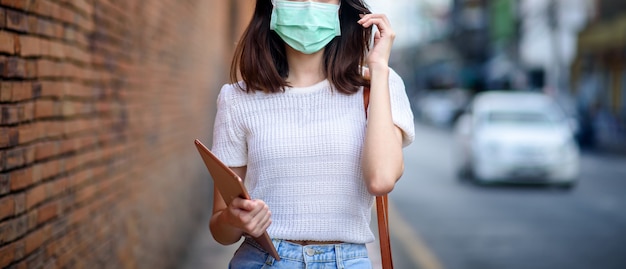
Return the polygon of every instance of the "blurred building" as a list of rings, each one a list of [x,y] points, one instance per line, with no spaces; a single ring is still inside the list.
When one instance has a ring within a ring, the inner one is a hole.
[[[491,54],[489,30],[488,11],[487,1],[481,0],[453,0],[450,20],[452,29],[450,38],[455,47],[459,52],[463,60],[462,83],[464,87],[473,89],[475,91],[480,91],[486,89],[486,79],[485,74],[486,64],[489,59]]]
[[[192,142],[195,138],[210,143],[216,96],[221,85],[226,82],[230,59],[236,41],[251,12],[251,2],[246,0],[226,1],[177,0],[141,1],[79,0],[75,1],[24,0],[0,2],[0,268],[174,268],[184,253],[193,231],[210,209],[212,184]]]
[[[525,89],[544,90],[548,87],[558,91],[568,88],[564,82],[568,76],[567,70],[572,61],[575,50],[575,37],[588,18],[590,0],[475,0],[455,0],[452,9],[452,40],[464,59],[464,84],[477,90],[502,89]]]
[[[596,0],[595,5],[595,17],[577,37],[578,48],[571,70],[571,93],[575,96],[581,120],[581,130],[580,139],[583,144],[600,146],[605,148],[626,150],[626,2],[621,0]]]

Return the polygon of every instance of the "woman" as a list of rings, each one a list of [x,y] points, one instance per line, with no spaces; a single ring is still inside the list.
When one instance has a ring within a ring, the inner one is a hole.
[[[362,0],[322,0],[318,1],[286,0],[257,0],[253,17],[237,48],[231,70],[232,84],[223,86],[219,95],[212,150],[227,165],[242,177],[253,200],[236,199],[228,208],[219,193],[214,192],[214,204],[210,227],[213,236],[220,244],[229,245],[246,238],[231,260],[230,268],[318,268],[371,268],[364,244],[375,240],[369,226],[373,195],[382,195],[391,191],[403,172],[402,147],[408,145],[414,138],[413,118],[401,78],[389,68],[388,63],[394,34],[386,17],[380,14],[370,14]],[[276,261],[259,247],[249,236],[259,237],[267,229],[282,260]],[[364,110],[363,87],[371,91],[367,119]],[[373,48],[368,50],[373,25],[377,25]],[[362,78],[366,72],[369,80]]]

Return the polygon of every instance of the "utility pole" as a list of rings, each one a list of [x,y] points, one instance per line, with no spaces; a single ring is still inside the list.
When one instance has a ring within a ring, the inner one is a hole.
[[[551,83],[555,90],[554,94],[562,93],[563,91],[562,87],[564,86],[562,82],[563,78],[562,73],[562,60],[561,41],[561,32],[559,28],[559,6],[558,0],[550,0],[548,6],[547,12],[548,18],[548,22],[550,27],[551,35],[551,42],[553,54],[553,63],[551,67],[553,74],[553,78],[551,79]]]

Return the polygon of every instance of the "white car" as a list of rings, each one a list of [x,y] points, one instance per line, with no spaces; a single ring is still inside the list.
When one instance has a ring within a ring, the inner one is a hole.
[[[579,173],[579,149],[573,138],[573,129],[571,123],[558,106],[550,97],[538,92],[491,91],[478,94],[470,104],[468,113],[461,116],[455,128],[455,136],[459,152],[455,153],[457,169],[460,175],[467,176],[484,183],[502,181],[509,181],[535,183],[551,183],[566,187],[575,186]]]

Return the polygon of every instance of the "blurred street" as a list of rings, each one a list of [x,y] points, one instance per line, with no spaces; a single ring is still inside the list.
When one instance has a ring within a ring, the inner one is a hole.
[[[626,268],[626,216],[626,197],[622,194],[626,186],[626,157],[612,157],[601,154],[587,153],[582,154],[580,183],[573,190],[566,190],[542,186],[496,185],[485,186],[457,179],[452,166],[452,140],[450,132],[418,124],[416,141],[405,150],[405,174],[390,196],[399,214],[422,239],[443,268],[455,269],[528,268],[538,269],[543,268]],[[399,245],[396,238],[404,237],[395,233],[394,244]],[[402,247],[395,247],[394,252],[402,251]],[[427,269],[434,266],[421,266]]]

